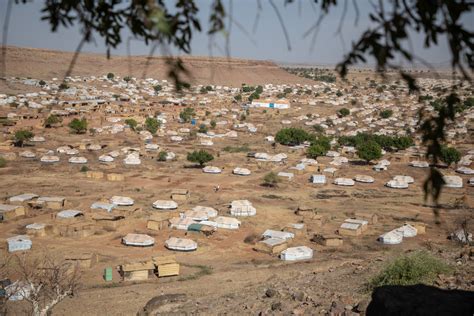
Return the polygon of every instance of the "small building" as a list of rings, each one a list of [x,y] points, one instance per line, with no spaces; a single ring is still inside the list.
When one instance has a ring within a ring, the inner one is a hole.
[[[279,109],[289,109],[290,105],[288,101],[284,100],[278,100],[274,101],[274,100],[267,99],[265,100],[252,100],[251,105],[250,103],[249,107],[260,108],[267,108],[274,109],[272,108]]]
[[[286,240],[290,240],[294,238],[295,237],[293,233],[284,231],[279,231],[267,229],[262,235],[263,238],[276,238]]]
[[[105,229],[110,229],[114,230],[122,226],[125,221],[125,217],[124,216],[108,214],[94,214],[92,217],[96,224],[100,226]]]
[[[230,211],[231,215],[236,216],[255,216],[256,214],[256,208],[254,207],[253,206],[251,202],[247,200],[234,200],[236,201],[232,201],[230,207]]]
[[[369,223],[371,224],[375,224],[378,222],[378,218],[377,214],[373,213],[363,212],[354,212],[355,218],[359,218],[365,220]]]
[[[44,224],[40,223],[35,223],[31,224],[25,226],[27,234],[27,235],[37,237],[42,237],[46,236],[51,229],[52,227],[49,225]]]
[[[88,269],[92,267],[96,262],[97,264],[97,256],[93,253],[81,253],[83,254],[73,255],[67,255],[65,258],[65,262],[70,262],[74,264],[74,266],[78,266],[80,268],[84,269]]]
[[[379,236],[377,240],[378,241],[384,244],[392,245],[401,243],[403,239],[403,234],[395,230],[392,230],[392,231],[385,233]]]
[[[134,263],[124,264],[119,267],[119,273],[124,281],[142,281],[147,280],[151,277],[155,275],[155,265],[152,260],[148,260],[150,261],[140,262]]]
[[[357,223],[351,223],[345,222],[339,227],[338,232],[339,234],[343,236],[358,236],[362,234],[362,225]]]
[[[38,195],[31,193],[24,193],[24,194],[13,196],[9,198],[9,203],[14,204],[22,204],[27,202],[38,197]]]
[[[271,255],[275,255],[280,253],[286,249],[288,248],[288,244],[286,240],[278,238],[268,238],[263,240],[256,243],[253,249],[256,251],[266,253]]]
[[[167,229],[170,225],[170,219],[175,215],[167,212],[160,213],[162,212],[159,213],[153,213],[150,217],[147,222],[147,228],[151,230],[159,231],[165,229]]]
[[[292,261],[307,260],[312,259],[313,255],[313,250],[310,248],[306,246],[300,246],[298,247],[294,247],[288,248],[285,250],[281,252],[280,256],[281,260],[288,261]]]
[[[16,235],[18,236],[11,237],[7,239],[8,249],[9,252],[24,251],[30,250],[32,246],[32,242],[29,236],[25,235]]]
[[[317,234],[313,236],[312,241],[324,246],[332,247],[336,247],[344,245],[343,244],[343,240],[341,236],[333,234]]]
[[[182,201],[186,200],[190,197],[190,193],[189,190],[185,189],[174,189],[171,193],[170,199],[177,201]]]
[[[155,266],[157,271],[158,277],[164,277],[175,276],[179,275],[180,271],[180,267],[179,263],[176,262],[176,259],[174,255],[171,255],[167,256],[153,257],[152,260]]]
[[[66,199],[63,197],[39,197],[36,201],[36,206],[45,207],[43,208],[54,210],[59,210],[64,208],[65,207]]]
[[[0,204],[0,221],[10,220],[20,216],[24,216],[25,214],[25,209],[23,206],[19,205]]]
[[[326,177],[325,175],[313,174],[310,178],[310,182],[314,184],[326,184]]]

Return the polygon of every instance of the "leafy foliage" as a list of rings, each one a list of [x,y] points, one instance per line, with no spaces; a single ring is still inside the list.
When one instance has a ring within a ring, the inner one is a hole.
[[[160,123],[156,118],[151,117],[147,117],[145,121],[145,129],[151,133],[152,134],[156,134],[157,131],[161,124]]]
[[[310,158],[316,159],[317,157],[324,156],[327,152],[327,151],[322,145],[318,144],[312,144],[307,150],[306,155],[309,159]]]
[[[456,149],[451,147],[443,146],[441,150],[440,160],[448,165],[459,162],[461,158],[461,153]]]
[[[338,138],[339,145],[356,147],[361,144],[371,141],[375,142],[385,150],[390,150],[394,148],[398,150],[403,150],[413,145],[413,139],[408,136],[396,136],[378,135],[366,133],[359,133],[355,136],[342,136]]]
[[[86,118],[79,119],[75,118],[70,122],[68,126],[72,131],[73,132],[77,134],[82,134],[86,132],[87,130],[88,122],[87,122]]]
[[[0,168],[2,168],[6,167],[7,163],[6,159],[2,157],[0,157]]]
[[[417,251],[410,254],[399,257],[396,259],[377,275],[370,280],[367,287],[371,290],[377,287],[388,285],[413,285],[421,283],[427,284],[431,284],[435,281],[438,274],[445,273],[449,273],[453,270],[448,265],[424,251]]]
[[[202,166],[208,162],[212,161],[215,158],[210,153],[204,150],[200,150],[198,151],[194,151],[190,153],[187,154],[187,160],[191,162],[199,163],[200,166]]]
[[[156,85],[152,88],[154,88],[155,93],[159,93],[162,89],[162,86],[160,85]]]
[[[206,125],[204,124],[200,124],[198,132],[201,133],[207,133],[208,131],[208,129]]]
[[[23,147],[24,142],[34,137],[34,133],[30,131],[26,130],[18,130],[17,132],[16,130],[14,137],[15,145],[21,147]]]
[[[138,122],[134,119],[129,118],[124,121],[126,125],[127,124],[130,128],[130,129],[135,130],[138,124]]]
[[[384,110],[380,112],[380,117],[384,119],[390,118],[393,114],[393,111],[389,109],[385,110]]]
[[[359,144],[357,147],[358,156],[362,159],[366,160],[368,162],[378,159],[382,157],[382,154],[380,145],[376,142],[372,140],[367,142]]]
[[[343,117],[348,116],[350,114],[350,110],[346,108],[341,108],[338,112],[338,116]]]
[[[189,123],[194,115],[195,115],[195,112],[193,108],[185,108],[184,110],[180,112],[179,116],[182,121],[186,123]]]
[[[212,120],[211,119],[210,124],[211,128],[214,129],[215,129],[217,124],[216,121]]]
[[[311,139],[311,135],[304,130],[299,128],[295,128],[289,127],[291,128],[284,128],[277,132],[276,136],[275,137],[275,141],[281,144],[286,145],[291,145],[293,145],[291,146],[303,144],[302,143]]]
[[[53,126],[54,125],[59,124],[63,121],[62,120],[59,116],[54,115],[50,115],[45,119],[44,126],[47,128],[49,128]]]
[[[162,162],[167,160],[167,152],[165,151],[160,151],[158,155],[157,161],[158,159],[158,161],[162,161]]]
[[[277,175],[277,174],[272,171],[266,174],[263,179],[263,185],[269,187],[277,187],[280,180]]]
[[[107,75],[107,79],[112,80],[114,79],[115,75],[113,73],[109,72]]]

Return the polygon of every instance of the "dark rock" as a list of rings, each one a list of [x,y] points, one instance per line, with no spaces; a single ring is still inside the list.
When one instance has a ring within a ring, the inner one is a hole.
[[[413,286],[384,286],[375,289],[372,294],[372,300],[367,309],[366,315],[384,315],[388,316],[395,315],[465,315],[474,316],[474,292],[455,290],[449,291],[430,286],[422,285],[415,285]]]
[[[276,302],[271,305],[271,310],[274,311],[281,311],[282,309],[282,303],[280,302]]]
[[[186,301],[186,294],[165,294],[163,295],[156,296],[149,300],[146,304],[137,314],[139,316],[155,315],[157,314],[174,312],[177,309]]]

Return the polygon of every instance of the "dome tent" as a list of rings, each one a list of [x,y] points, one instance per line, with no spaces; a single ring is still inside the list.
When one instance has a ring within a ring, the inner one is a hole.
[[[165,241],[165,247],[170,250],[183,251],[187,252],[190,251],[194,251],[196,250],[198,246],[196,242],[190,239],[182,238],[172,237]]]

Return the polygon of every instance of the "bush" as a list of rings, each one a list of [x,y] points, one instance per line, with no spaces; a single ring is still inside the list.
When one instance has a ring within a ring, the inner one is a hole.
[[[324,147],[319,144],[312,144],[307,150],[306,156],[309,158],[311,158],[315,159],[318,157],[325,155],[327,152],[327,151]]]
[[[336,96],[339,97],[343,96],[343,94],[339,89],[336,93]]]
[[[315,132],[320,133],[324,133],[324,129],[321,125],[315,124],[317,125],[313,125],[313,128]]]
[[[64,82],[59,85],[59,90],[64,90],[69,89],[69,86],[65,83]]]
[[[239,94],[235,96],[234,95],[234,100],[237,101],[241,101],[242,100],[242,96],[243,95]]]
[[[377,135],[366,133],[359,133],[355,136],[342,136],[338,138],[339,145],[344,146],[352,146],[357,147],[357,146],[370,141],[373,141],[379,144],[383,149],[390,150],[394,148],[398,150],[402,150],[407,148],[413,145],[413,139],[408,136],[401,136],[401,137],[381,135]]]
[[[429,285],[433,283],[439,274],[444,273],[448,273],[452,270],[448,265],[424,251],[417,251],[410,254],[399,257],[391,263],[383,270],[369,281],[368,285],[369,291],[377,287],[388,285],[403,285],[401,286],[413,285],[423,283]]]
[[[292,92],[293,91],[292,88],[285,88],[283,91],[284,94],[288,94]]]
[[[331,143],[330,145],[331,140],[329,137],[322,135],[320,135],[316,138],[315,139],[313,135],[309,135],[314,139],[311,139],[311,145],[317,145],[321,147],[325,152],[329,151],[331,148]]]
[[[452,163],[456,163],[460,161],[461,157],[461,153],[456,149],[451,147],[443,146],[441,149],[441,158],[440,156],[441,161],[447,164],[448,166],[452,164]]]
[[[346,108],[343,108],[339,110],[337,114],[339,115],[337,116],[343,117],[348,116],[350,114],[350,110]]]
[[[155,93],[157,93],[161,91],[162,90],[162,86],[160,85],[156,85],[152,88],[154,88]]]
[[[86,166],[82,166],[80,170],[80,172],[85,172],[89,171],[89,168]]]
[[[269,187],[277,187],[277,186],[280,181],[276,173],[272,172],[270,172],[264,176],[263,181],[263,185]]]
[[[195,112],[193,108],[185,108],[184,110],[180,112],[179,116],[182,121],[186,123],[190,122],[192,118],[195,114]]]
[[[107,75],[107,79],[112,80],[114,79],[115,75],[114,74],[109,72]]]
[[[77,134],[82,134],[86,132],[88,124],[86,119],[85,118],[79,119],[75,118],[70,122],[68,126],[72,131],[73,132]]]
[[[206,163],[212,161],[214,158],[211,154],[204,150],[200,150],[198,151],[194,151],[190,153],[187,154],[187,160],[191,162],[198,163],[199,163],[200,166],[202,166]]]
[[[249,96],[248,100],[251,101],[255,99],[260,99],[260,95],[256,92],[254,92]]]
[[[45,120],[44,125],[46,128],[50,128],[54,125],[59,124],[62,122],[62,119],[59,117],[55,115],[49,115],[47,119]]]
[[[216,128],[216,124],[218,124],[213,120],[211,120],[210,123],[211,128],[214,129]]]
[[[206,125],[204,124],[200,124],[199,129],[199,133],[207,133],[208,131],[208,129]]]
[[[384,110],[380,112],[380,117],[384,119],[390,118],[393,114],[393,111],[388,109],[386,110]]]
[[[15,146],[23,147],[25,141],[26,141],[34,137],[34,135],[31,131],[25,130],[18,130],[20,131],[16,131],[14,137]]]
[[[160,122],[156,119],[152,117],[147,117],[145,123],[145,129],[151,133],[155,135],[157,131],[160,126]]]
[[[125,120],[125,124],[126,124],[133,130],[135,130],[138,124],[136,120],[134,119],[127,119]]]
[[[43,80],[41,80],[37,83],[42,87],[46,85],[46,82]]]
[[[0,157],[0,168],[2,168],[6,167],[7,163],[6,159],[2,157]]]
[[[167,153],[166,151],[163,151],[159,152],[157,160],[160,161],[166,161],[167,159]]]
[[[311,139],[311,137],[305,130],[298,128],[284,128],[277,132],[277,133],[275,137],[275,141],[281,144],[286,145],[299,145],[306,141]]]
[[[124,81],[128,83],[129,82],[133,79],[129,76],[125,76],[123,79]]]
[[[205,87],[201,87],[200,92],[202,94],[207,94],[208,93],[208,89],[207,91]]]
[[[213,90],[212,86],[209,85],[204,88],[208,91],[213,91]]]
[[[372,160],[378,159],[382,157],[381,147],[380,146],[377,142],[373,141],[368,141],[368,142],[360,144],[357,146],[358,156],[362,159],[367,160],[365,161],[369,162]]]
[[[260,95],[263,91],[263,87],[260,85],[258,86],[257,87],[255,91],[256,93]]]

